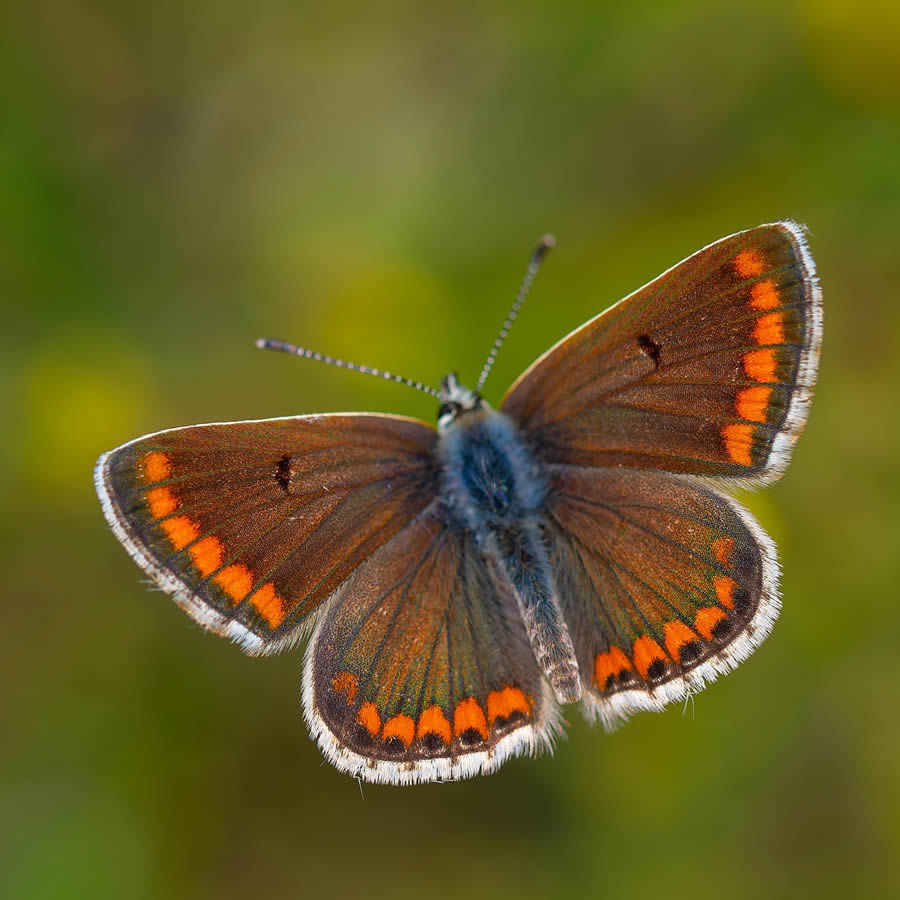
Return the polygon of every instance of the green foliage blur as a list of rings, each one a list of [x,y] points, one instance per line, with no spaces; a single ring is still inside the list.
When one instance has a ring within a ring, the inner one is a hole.
[[[900,665],[897,652],[900,501],[900,6],[893,0],[752,0],[531,4],[112,3],[101,0],[53,0],[4,9],[0,31],[0,574],[3,626],[0,684],[0,895],[5,898],[490,897],[850,897],[900,895]],[[782,483],[746,499],[780,546],[785,608],[772,636],[751,660],[682,709],[639,716],[613,736],[587,726],[570,707],[568,737],[551,757],[510,762],[495,775],[455,785],[362,788],[324,763],[299,717],[300,652],[256,661],[200,629],[143,579],[105,525],[91,483],[98,454],[145,432],[191,423],[353,409],[392,411],[434,420],[434,400],[380,381],[253,349],[254,338],[271,335],[434,383],[451,368],[472,383],[508,307],[537,236],[551,230],[559,239],[486,387],[495,402],[518,372],[561,335],[694,250],[730,232],[787,216],[808,224],[825,296],[825,338],[819,384],[809,424]]]

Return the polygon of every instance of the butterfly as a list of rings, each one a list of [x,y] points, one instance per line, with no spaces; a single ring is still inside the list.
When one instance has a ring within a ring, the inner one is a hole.
[[[781,476],[808,415],[822,338],[822,297],[802,227],[788,220],[739,232],[706,246],[562,339],[515,380],[496,410],[480,394],[487,374],[551,242],[542,240],[474,391],[449,374],[436,389],[275,341],[260,344],[403,381],[440,399],[437,427],[402,416],[364,413],[313,415],[176,428],[138,438],[99,457],[94,478],[105,518],[134,561],[200,625],[237,643],[248,655],[270,655],[311,635],[305,655],[302,696],[305,721],[326,757],[340,770],[365,780],[400,784],[455,779],[493,771],[511,756],[550,747],[560,731],[561,705],[575,703],[609,729],[639,710],[656,710],[693,693],[743,661],[768,636],[779,610],[779,569],[774,544],[748,511],[720,488],[768,484]]]

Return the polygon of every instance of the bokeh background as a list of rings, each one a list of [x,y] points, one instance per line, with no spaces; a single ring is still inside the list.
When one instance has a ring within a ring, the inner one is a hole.
[[[897,656],[900,421],[900,6],[893,0],[771,2],[459,3],[122,3],[57,0],[5,8],[0,36],[0,406],[0,560],[3,632],[0,683],[0,895],[11,898],[482,897],[505,896],[838,897],[900,894],[900,663]],[[435,402],[404,388],[253,349],[256,336],[278,336],[435,383],[451,367],[473,379],[512,298],[536,236],[552,230],[559,240],[487,386],[489,400],[552,341],[700,246],[736,230],[787,216],[808,224],[824,290],[827,324],[819,385],[808,428],[782,483],[746,500],[778,541],[784,567],[784,612],[771,638],[747,664],[697,697],[695,706],[641,717],[610,737],[570,713],[569,737],[551,758],[513,761],[488,779],[412,788],[361,787],[323,763],[299,716],[299,653],[255,661],[196,627],[163,595],[151,592],[104,524],[90,479],[97,454],[140,434],[180,424],[348,409],[385,410],[433,419]]]

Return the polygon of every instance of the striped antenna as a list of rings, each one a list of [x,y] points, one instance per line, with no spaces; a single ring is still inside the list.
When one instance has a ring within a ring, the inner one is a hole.
[[[438,390],[424,384],[384,370],[373,368],[336,358],[294,345],[285,341],[266,338],[256,340],[256,346],[261,349],[274,350],[362,373],[378,377],[414,388],[440,400],[442,396]]]
[[[475,393],[480,394],[502,345],[525,300],[544,259],[549,251],[556,243],[554,236],[546,233],[541,239],[532,254],[516,297],[503,323],[498,336],[495,340],[476,384]]]

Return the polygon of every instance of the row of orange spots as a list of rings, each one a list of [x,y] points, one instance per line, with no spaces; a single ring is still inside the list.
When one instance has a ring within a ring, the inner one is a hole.
[[[729,609],[734,609],[733,594],[737,583],[731,578],[727,576],[714,576],[712,579],[718,602],[723,606]]]
[[[665,654],[657,642],[647,634],[636,640],[633,647],[633,659],[634,665],[642,678],[646,680],[650,668],[656,661],[665,661]]]
[[[697,614],[694,621],[694,625],[697,630],[706,640],[713,640],[713,630],[718,623],[726,617],[726,613],[719,607],[705,607],[698,610]]]
[[[468,731],[475,731],[481,735],[482,739],[486,741],[488,737],[487,721],[483,709],[474,697],[469,697],[457,704],[454,714],[454,731],[458,737]]]
[[[664,627],[664,642],[671,658],[676,661],[680,659],[680,652],[684,646],[697,641],[697,634],[690,628],[682,622],[678,620],[673,620],[666,623]]]
[[[383,742],[398,738],[408,748],[416,737],[422,739],[436,734],[446,746],[450,744],[455,733],[457,737],[474,730],[486,742],[490,730],[498,719],[506,719],[518,712],[529,717],[532,704],[521,690],[510,685],[500,690],[490,692],[487,699],[487,717],[482,707],[474,697],[468,697],[457,704],[452,728],[440,705],[428,706],[420,715],[417,724],[410,716],[403,714],[394,715],[384,722],[383,729],[381,718],[374,703],[365,700],[356,714],[356,720],[373,738],[380,734]],[[351,673],[345,671],[337,673],[332,680],[333,691],[345,695],[348,705],[352,706],[358,691],[358,679]]]
[[[753,337],[756,343],[763,345],[776,345],[784,342],[783,314],[780,312],[774,312],[760,316],[757,320],[754,328]]]
[[[624,671],[630,671],[632,667],[628,658],[619,647],[611,647],[609,651],[597,655],[595,659],[595,681],[602,690],[611,676],[617,677]]]
[[[601,690],[606,690],[611,678],[621,677],[622,673],[635,669],[646,682],[651,667],[655,662],[679,661],[684,647],[698,640],[698,634],[708,641],[714,640],[716,626],[728,616],[722,607],[729,610],[734,609],[734,593],[738,585],[732,577],[721,575],[713,575],[712,582],[719,605],[700,608],[696,613],[692,628],[680,620],[670,620],[663,625],[663,640],[668,656],[658,642],[648,635],[641,636],[633,643],[631,659],[619,647],[613,646],[606,651],[596,655],[594,665],[594,681]],[[735,542],[732,537],[722,536],[712,541],[712,551],[715,558],[723,567],[731,568]]]
[[[158,451],[154,451],[147,454],[143,459],[143,463],[142,470],[145,483],[153,483],[167,480],[171,474],[171,462],[169,458],[165,453]]]
[[[452,739],[451,726],[440,706],[434,705],[424,710],[419,718],[417,734],[420,739],[424,738],[429,735],[437,735],[445,745],[449,745]]]
[[[332,680],[332,688],[338,693],[342,693],[346,696],[347,704],[352,706],[356,696],[358,684],[357,678],[352,673],[346,672],[339,672]]]
[[[146,498],[151,512],[154,518],[159,519],[169,515],[177,508],[178,502],[174,495],[168,487],[157,487],[147,492]]]
[[[754,426],[740,423],[734,423],[723,426],[722,435],[727,453],[733,462],[750,467],[753,463],[751,452],[753,445]]]
[[[408,747],[411,745],[415,734],[415,722],[409,715],[399,714],[388,719],[384,726],[382,738],[385,742],[395,738],[399,739]]]
[[[171,515],[179,506],[178,498],[169,487],[156,487],[146,491],[145,500],[153,518],[159,520],[159,526],[176,550],[188,549],[193,564],[204,578],[219,570],[225,555],[224,546],[216,536],[208,536],[200,539],[201,527],[187,515]],[[237,605],[253,590],[254,575],[244,564],[232,564],[218,571],[213,580]],[[272,630],[277,628],[286,616],[285,604],[271,582],[266,582],[251,595],[250,601]],[[155,482],[168,478],[171,474],[171,462],[167,454],[154,450],[142,459],[142,474],[146,481]]]
[[[715,559],[722,565],[727,568],[731,568],[731,555],[734,549],[735,543],[734,539],[729,537],[719,537],[714,540],[712,544],[712,548]]]
[[[640,637],[634,642],[631,661],[619,647],[613,646],[607,651],[596,655],[595,662],[594,680],[600,690],[605,690],[611,677],[619,677],[624,672],[635,669],[645,681],[651,667],[655,662],[679,661],[682,649],[687,645],[698,641],[698,634],[708,641],[714,640],[714,630],[717,624],[728,616],[720,607],[702,607],[697,611],[694,621],[694,629],[679,620],[671,620],[663,626],[665,650],[652,638],[646,635]],[[716,584],[717,595],[724,606],[732,607],[731,596],[735,584],[732,579],[723,578],[721,587]]]
[[[758,310],[771,309],[778,306],[780,303],[775,282],[769,279],[758,282],[752,286],[750,303],[751,307]]]
[[[164,520],[160,524],[167,537],[176,550],[181,550],[199,537],[199,527],[186,516],[175,516]]]
[[[361,706],[356,717],[356,721],[366,729],[373,738],[378,734],[381,728],[381,722],[379,714],[375,705],[371,701],[366,701]]]
[[[749,278],[758,276],[764,271],[765,263],[764,259],[758,250],[752,249],[746,249],[739,252],[734,260],[734,266],[738,275],[743,278]]]
[[[527,717],[531,710],[530,704],[524,693],[518,688],[507,686],[501,690],[490,692],[487,698],[487,711],[489,724],[492,728],[497,719],[507,719],[517,712]]]
[[[767,412],[773,388],[767,385],[759,385],[746,388],[737,393],[736,406],[737,413],[741,418],[751,421],[764,423],[767,418]]]
[[[748,377],[756,381],[772,383],[777,381],[777,360],[773,347],[764,349],[748,351],[743,358],[744,370]]]
[[[195,565],[204,577],[210,574],[221,566],[224,553],[224,549],[220,541],[212,535],[198,541],[190,547],[189,551]]]
[[[769,312],[756,318],[752,339],[762,348],[745,352],[742,361],[747,377],[761,384],[740,390],[735,399],[736,415],[747,422],[766,423],[773,389],[767,385],[777,382],[777,359],[775,351],[771,346],[784,343],[784,321],[782,312]],[[723,425],[721,432],[726,452],[734,463],[751,467],[754,463],[752,454],[755,426],[742,423]],[[773,279],[764,279],[751,286],[749,305],[753,310],[772,310],[780,305],[777,287]],[[740,278],[754,278],[764,273],[767,264],[763,254],[754,249],[746,249],[737,254],[733,262],[734,270]]]

